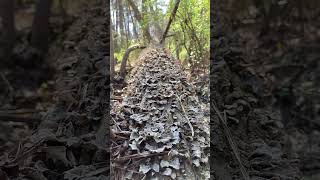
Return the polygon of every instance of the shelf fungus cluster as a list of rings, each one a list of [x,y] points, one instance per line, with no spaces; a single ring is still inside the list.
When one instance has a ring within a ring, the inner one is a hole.
[[[209,179],[210,173],[209,163],[210,145],[210,138],[209,119],[205,117],[198,99],[195,93],[194,88],[189,82],[178,61],[171,56],[169,52],[161,48],[147,48],[141,54],[139,58],[139,63],[133,71],[122,102],[113,104],[111,112],[112,119],[111,132],[112,173],[115,179],[186,179],[190,180],[197,179]]]

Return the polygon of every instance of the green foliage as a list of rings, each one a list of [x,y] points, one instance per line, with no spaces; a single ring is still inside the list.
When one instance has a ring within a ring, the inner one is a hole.
[[[192,66],[196,66],[200,64],[209,66],[203,62],[208,61],[208,57],[205,56],[209,53],[210,35],[210,0],[181,0],[175,18],[170,27],[166,41],[166,47],[183,62],[187,62]],[[114,37],[115,50],[114,55],[118,62],[121,61],[125,51],[130,45],[139,43],[140,44],[145,44],[143,36],[143,29],[148,29],[151,35],[155,40],[159,40],[163,33],[175,4],[176,0],[142,0],[143,4],[139,4],[138,1],[134,1],[139,8],[143,21],[137,22],[139,27],[139,40],[132,39],[128,39],[118,32],[116,33]],[[131,18],[125,16],[125,21],[131,21]],[[118,22],[113,19],[113,23]],[[116,9],[116,6],[110,9]],[[133,11],[129,13],[133,15]],[[133,31],[132,27],[129,31]]]
[[[125,52],[125,49],[123,48],[121,48],[120,51],[114,52],[114,57],[117,61],[117,63],[120,63],[123,56]]]
[[[119,38],[118,38],[114,41],[116,49],[115,47],[114,57],[117,61],[117,63],[120,63],[127,48],[133,45],[137,44],[141,44],[142,43],[138,41],[133,39],[134,40],[129,40],[125,43],[123,43],[123,41]],[[120,37],[119,35],[118,37]]]
[[[209,0],[182,0],[175,19],[170,30],[176,34],[175,38],[170,38],[170,41],[167,42],[171,48],[170,48],[173,53],[176,49],[179,45],[184,50],[180,52],[180,59],[184,59],[191,58],[192,65],[196,65],[205,61],[205,52],[209,52],[210,36],[210,4]],[[171,1],[170,7],[171,9],[173,5],[173,1]]]

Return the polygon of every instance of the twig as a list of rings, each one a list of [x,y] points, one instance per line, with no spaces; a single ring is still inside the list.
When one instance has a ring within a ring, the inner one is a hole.
[[[21,152],[22,147],[22,143],[20,140],[19,142],[16,153],[15,158],[11,161],[14,161],[15,162],[19,156]]]
[[[118,135],[113,131],[115,130],[111,130],[110,133],[110,138],[114,140],[126,140],[127,138],[128,137],[124,137],[120,135]]]
[[[112,160],[112,161],[117,162],[125,161],[131,159],[135,159],[144,158],[151,157],[155,156],[168,154],[168,151],[163,152],[158,153],[146,154],[142,153],[130,155],[122,157]]]
[[[14,90],[10,83],[6,78],[4,74],[1,72],[0,73],[0,74],[3,80],[7,85],[9,89],[9,90],[12,94]]]
[[[118,129],[119,131],[123,131],[122,130],[118,124],[114,119],[112,116],[111,118]]]
[[[246,170],[241,161],[239,153],[237,148],[234,142],[230,131],[226,123],[226,113],[224,113],[224,117],[222,117],[221,113],[215,105],[215,103],[211,103],[213,104],[213,107],[219,118],[220,122],[223,126],[224,131],[229,143],[234,154],[239,164],[240,170],[242,175],[245,180],[250,180],[249,176]]]
[[[175,95],[179,101],[181,107],[184,114],[182,115],[184,115],[191,130],[192,136],[193,138],[194,136],[194,130],[192,125],[187,115],[186,114],[185,108],[184,107],[181,101],[180,97],[175,94]]]
[[[18,158],[16,153],[16,155],[15,158],[8,163],[9,165],[12,164],[18,163],[25,159],[25,158],[30,157],[30,155],[40,148],[41,148],[40,146],[44,141],[44,139],[40,140],[39,141],[34,143],[31,147],[23,147],[22,151],[20,148],[22,147],[18,147],[17,151],[19,151]]]

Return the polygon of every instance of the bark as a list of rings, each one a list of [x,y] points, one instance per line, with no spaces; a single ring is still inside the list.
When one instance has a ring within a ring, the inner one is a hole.
[[[135,50],[140,49],[146,48],[146,46],[139,45],[136,45],[129,47],[126,51],[122,59],[120,69],[120,73],[119,73],[121,78],[124,79],[126,74],[126,69],[127,61],[131,52]]]
[[[170,26],[175,17],[176,13],[180,3],[180,0],[177,0],[175,4],[174,8],[171,14],[167,25],[162,37],[160,41],[160,44],[164,44],[165,39],[168,32],[170,28]]]
[[[31,45],[39,50],[44,53],[47,52],[49,44],[49,38],[50,32],[49,25],[49,21],[51,10],[52,0],[38,0],[36,4],[36,11],[35,16],[33,22],[32,30]]]
[[[0,47],[3,51],[4,52],[0,52],[0,55],[4,55],[2,56],[6,59],[11,56],[11,52],[14,46],[15,36],[15,32],[14,9],[14,1],[12,0],[0,0],[0,16],[2,20],[2,25],[3,27],[2,32],[2,36],[0,40]]]

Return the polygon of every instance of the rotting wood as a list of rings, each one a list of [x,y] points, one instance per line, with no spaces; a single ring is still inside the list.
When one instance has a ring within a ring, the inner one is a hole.
[[[111,145],[112,172],[113,176],[120,179],[126,177],[130,179],[152,178],[173,179],[179,178],[192,179],[209,179],[209,162],[208,164],[210,143],[209,119],[205,118],[198,99],[195,93],[194,88],[188,81],[186,74],[183,72],[179,63],[167,50],[157,47],[149,47],[141,52],[138,62],[129,79],[128,86],[123,101],[119,104],[113,105],[111,113],[114,122],[111,125],[111,132],[122,131],[126,134],[116,134]],[[116,168],[122,166],[131,167],[130,171]],[[140,156],[145,153],[147,156]]]

